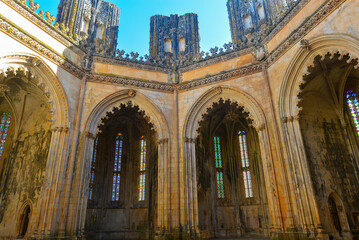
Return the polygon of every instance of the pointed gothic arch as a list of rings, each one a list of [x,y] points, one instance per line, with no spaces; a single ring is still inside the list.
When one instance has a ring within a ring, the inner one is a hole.
[[[252,122],[252,126],[256,129],[259,139],[260,150],[262,157],[262,162],[268,200],[272,230],[276,229],[280,229],[282,225],[279,199],[277,198],[278,194],[277,183],[273,181],[275,173],[270,169],[273,164],[273,157],[269,146],[268,127],[266,118],[261,106],[257,103],[255,99],[246,93],[238,89],[227,87],[215,87],[204,93],[193,105],[186,115],[183,131],[183,148],[185,171],[187,175],[193,177],[184,179],[185,183],[185,199],[187,207],[185,214],[187,227],[193,231],[198,233],[198,203],[197,194],[196,163],[195,140],[198,135],[197,131],[202,115],[206,113],[207,109],[211,107],[214,102],[220,101],[220,99],[229,100],[241,106],[248,115]]]
[[[83,229],[85,225],[86,208],[87,198],[87,191],[89,180],[90,167],[94,140],[98,132],[98,126],[101,122],[101,119],[105,117],[108,112],[112,112],[114,108],[118,108],[122,104],[126,105],[131,101],[131,105],[138,106],[140,110],[143,110],[152,123],[157,134],[158,146],[158,202],[157,213],[156,228],[169,225],[165,223],[170,219],[167,217],[168,213],[164,202],[168,202],[167,198],[169,197],[168,189],[165,185],[169,176],[166,169],[167,161],[170,155],[170,142],[169,144],[170,132],[167,121],[162,112],[150,99],[143,94],[137,91],[129,89],[116,92],[108,96],[101,101],[94,107],[85,123],[83,131],[81,150],[79,156],[79,166],[80,172],[76,173],[84,180],[76,187],[78,196],[72,200],[76,201],[75,208],[79,210],[79,215],[75,218],[70,217],[69,219],[77,219],[72,222],[72,227],[75,229]]]
[[[56,170],[63,169],[66,165],[67,145],[68,129],[70,125],[69,108],[68,98],[60,80],[47,63],[38,56],[30,54],[20,53],[0,56],[0,74],[1,94],[11,107],[14,117],[15,132],[14,137],[15,139],[23,126],[21,112],[12,104],[8,94],[11,94],[9,84],[15,86],[26,85],[36,90],[25,94],[37,96],[40,99],[50,115],[50,117],[45,119],[51,126],[49,130],[50,135],[47,135],[49,143],[47,150],[47,155],[42,158],[45,162],[44,173],[44,180],[41,186],[41,196],[39,201],[35,205],[31,205],[31,223],[32,225],[31,230],[49,229],[51,224],[57,213],[56,206],[60,198],[59,194],[61,186],[57,180],[65,177],[61,171]],[[61,150],[57,146],[65,146]],[[36,210],[41,207],[42,212]]]
[[[310,232],[310,226],[323,227],[323,216],[321,219],[320,203],[317,202],[314,184],[311,184],[313,177],[311,173],[311,167],[309,163],[308,150],[300,123],[302,110],[301,105],[302,98],[306,98],[313,93],[308,91],[303,92],[306,83],[305,78],[310,75],[310,71],[315,67],[315,63],[321,62],[325,60],[333,60],[343,61],[357,69],[359,65],[357,60],[359,59],[359,40],[349,35],[341,34],[329,34],[302,41],[303,45],[297,52],[290,63],[286,71],[281,85],[279,99],[279,115],[281,119],[283,141],[288,144],[285,144],[287,157],[286,165],[288,177],[293,185],[298,186],[299,183],[304,183],[290,193],[294,196],[298,196],[295,201],[291,203],[296,217],[295,221],[296,227],[301,227]],[[339,98],[344,94],[346,80],[341,82],[336,90]],[[321,96],[317,95],[318,99],[320,98],[324,100]],[[347,73],[349,77],[349,70]]]

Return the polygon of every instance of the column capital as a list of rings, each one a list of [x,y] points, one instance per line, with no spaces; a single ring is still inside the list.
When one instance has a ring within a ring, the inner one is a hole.
[[[87,130],[86,135],[87,138],[96,139],[96,135],[88,131]]]
[[[160,144],[168,143],[169,139],[167,138],[163,138],[165,139],[161,139],[157,142]]]
[[[195,143],[195,139],[186,137],[184,139],[185,142],[190,143]]]

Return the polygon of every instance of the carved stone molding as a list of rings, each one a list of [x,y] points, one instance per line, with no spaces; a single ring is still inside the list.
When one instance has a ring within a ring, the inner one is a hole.
[[[78,67],[74,65],[65,59],[63,57],[34,37],[27,34],[23,30],[4,18],[0,14],[0,31],[4,32],[25,45],[44,56],[56,64],[57,64],[74,75],[80,78],[84,77],[84,72]]]
[[[59,29],[52,25],[52,22],[43,18],[43,15],[38,14],[38,15],[31,11],[27,8],[13,0],[0,0],[16,11],[26,18],[30,21],[37,25],[53,36],[63,44],[67,47],[72,47],[77,42],[72,39],[71,39],[67,36]]]
[[[140,80],[124,78],[125,77],[109,76],[96,74],[92,74],[88,79],[89,81],[94,82],[107,83],[111,83],[120,84],[126,86],[131,86],[135,87],[146,88],[163,91],[170,92],[174,91],[175,87],[171,84],[162,83],[158,82],[152,82]]]
[[[307,18],[305,22],[297,29],[285,40],[272,52],[267,60],[268,66],[272,65],[275,61],[285,53],[288,49],[294,45],[304,37],[316,26],[322,21],[326,18],[337,8],[347,0],[330,0],[325,4],[317,11],[311,16]],[[310,0],[302,0],[301,4],[306,4]],[[268,42],[274,35],[270,34],[266,41]],[[280,24],[285,24],[288,22],[284,22]],[[300,9],[302,8],[297,8]]]
[[[244,76],[260,72],[262,71],[263,65],[261,64],[254,64],[252,65],[233,70],[228,72],[222,73],[217,74],[212,76],[197,80],[186,83],[180,84],[178,87],[179,90],[185,90],[204,85],[207,85],[216,82],[227,80],[231,78]]]

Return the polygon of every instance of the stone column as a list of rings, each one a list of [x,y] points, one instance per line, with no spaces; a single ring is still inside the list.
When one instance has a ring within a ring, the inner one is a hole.
[[[37,228],[35,231],[35,237],[50,237],[56,232],[57,228],[56,221],[59,217],[58,214],[61,210],[61,206],[59,201],[63,182],[65,178],[65,170],[67,162],[68,144],[69,132],[67,127],[55,127],[53,130],[46,169],[42,194],[40,199],[41,199],[39,206],[39,217],[37,221]]]
[[[263,165],[263,172],[265,180],[266,190],[268,199],[269,211],[271,222],[270,230],[272,234],[273,233],[282,232],[282,216],[279,198],[279,194],[278,190],[277,183],[275,168],[272,155],[270,151],[270,144],[269,140],[266,126],[264,124],[256,128],[258,134]]]
[[[184,155],[185,175],[186,175],[185,180],[185,186],[183,186],[185,189],[185,202],[186,210],[185,227],[190,235],[194,235],[198,234],[198,202],[197,189],[196,160],[195,143],[195,139],[185,137],[184,142],[184,149],[185,157]]]
[[[314,236],[314,232],[321,232],[322,228],[315,196],[306,155],[299,122],[299,116],[291,116],[282,118],[284,139],[288,157],[287,166],[289,178],[291,180],[291,193],[296,201],[292,203],[293,209],[296,214],[295,224],[296,224],[295,228],[302,228],[305,232],[310,233]]]
[[[169,170],[170,148],[169,140],[170,139],[167,138],[159,140],[158,145],[158,180],[157,203],[157,216],[156,231],[162,235],[169,229],[170,225],[170,201],[169,203],[170,195],[170,185]]]
[[[88,196],[90,177],[90,172],[93,155],[94,147],[94,142],[96,138],[95,134],[87,132],[84,137],[84,142],[81,156],[83,156],[79,166],[84,166],[80,170],[78,181],[78,185],[76,187],[78,194],[78,198],[76,204],[78,211],[75,213],[79,214],[75,216],[73,229],[75,229],[76,234],[79,238],[83,236],[86,219]]]

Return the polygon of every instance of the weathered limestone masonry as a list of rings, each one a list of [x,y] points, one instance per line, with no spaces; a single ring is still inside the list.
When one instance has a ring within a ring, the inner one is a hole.
[[[174,58],[176,59],[181,56],[192,57],[199,54],[200,50],[200,39],[198,23],[198,15],[193,13],[189,13],[182,16],[174,15],[168,16],[156,15],[151,17],[150,24],[150,56],[154,58],[164,58],[166,54],[173,54]]]
[[[58,13],[56,21],[61,29],[68,32],[75,37],[81,37],[85,43],[83,43],[88,49],[92,49],[98,53],[114,55],[116,50],[120,14],[120,10],[113,4],[100,0],[61,0],[58,9]]]
[[[61,1],[57,20],[47,12],[42,12],[34,1],[16,0],[0,0],[0,239],[221,239],[225,238],[318,239],[359,239],[359,145],[356,101],[355,94],[359,94],[359,0],[279,0],[227,1],[233,42],[211,49],[209,53],[200,52],[197,15],[152,17],[160,21],[151,33],[151,56],[139,57],[137,53],[126,54],[115,47],[120,9],[109,3],[83,0]]]

